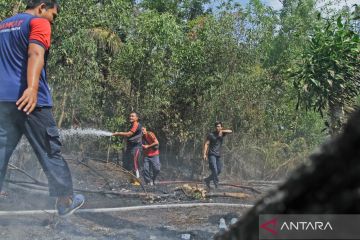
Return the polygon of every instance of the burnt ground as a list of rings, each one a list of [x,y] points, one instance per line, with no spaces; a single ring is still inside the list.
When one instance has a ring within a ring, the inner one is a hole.
[[[123,212],[101,213],[77,213],[66,219],[61,219],[52,214],[45,213],[40,215],[24,216],[0,216],[0,239],[22,240],[27,239],[57,239],[62,240],[69,239],[148,239],[152,240],[181,239],[182,234],[190,234],[192,239],[200,240],[205,239],[211,239],[219,230],[219,219],[224,217],[228,224],[232,218],[241,216],[247,208],[231,207],[203,207],[160,209]],[[75,159],[67,159],[73,174],[75,188],[82,191],[87,200],[83,208],[102,208],[182,203],[209,203],[213,202],[226,203],[239,203],[252,204],[264,194],[258,192],[264,193],[274,184],[270,182],[242,182],[241,185],[252,188],[243,188],[239,186],[221,186],[217,189],[209,192],[215,196],[202,198],[197,194],[184,190],[184,183],[162,182],[155,186],[145,188],[149,196],[144,196],[144,190],[140,187],[135,187],[129,184],[127,180],[128,176],[121,171],[120,167],[102,162],[90,160],[81,163]],[[5,189],[9,195],[5,198],[0,198],[0,211],[12,211],[54,209],[55,200],[47,196],[46,187],[31,183],[33,180],[26,176],[18,170],[11,169],[8,180],[18,183],[7,183]],[[40,170],[27,172],[40,182],[47,182]],[[188,186],[201,190],[204,186],[199,183],[189,183]],[[239,194],[234,197],[220,197],[225,193]],[[172,180],[171,176],[161,176]],[[27,169],[25,165],[21,170]]]

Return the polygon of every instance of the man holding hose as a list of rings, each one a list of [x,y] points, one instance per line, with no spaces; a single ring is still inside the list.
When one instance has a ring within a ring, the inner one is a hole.
[[[127,132],[117,132],[113,133],[113,137],[114,136],[126,137],[127,141],[126,148],[123,158],[123,167],[128,171],[134,174],[137,178],[130,178],[131,183],[136,186],[140,185],[139,179],[140,177],[138,162],[139,160],[142,148],[142,127],[139,121],[139,115],[135,112],[131,112],[129,116],[130,128]]]

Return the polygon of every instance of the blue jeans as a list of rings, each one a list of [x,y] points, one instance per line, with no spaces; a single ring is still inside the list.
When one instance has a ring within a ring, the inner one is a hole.
[[[73,187],[71,175],[69,168],[61,153],[61,145],[59,132],[52,114],[52,108],[37,108],[28,116],[23,112],[18,110],[15,103],[10,103],[0,102],[0,192],[5,178],[9,160],[21,137],[25,135],[32,147],[41,165],[44,172],[48,179],[50,196],[55,197],[69,196],[73,194]]]
[[[157,176],[160,172],[161,165],[160,162],[159,155],[155,156],[151,156],[153,157],[147,156],[145,156],[144,159],[144,164],[143,175],[146,183],[150,183],[151,181],[155,181]],[[152,177],[151,175],[151,168],[153,172]]]
[[[211,171],[211,175],[207,178],[205,178],[209,181],[213,181],[216,186],[219,182],[219,181],[218,177],[222,170],[222,163],[220,157],[221,156],[209,155],[208,158],[209,163],[209,167]]]

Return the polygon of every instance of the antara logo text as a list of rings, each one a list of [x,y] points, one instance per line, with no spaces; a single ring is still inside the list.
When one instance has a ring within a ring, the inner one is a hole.
[[[333,231],[333,228],[330,222],[312,221],[314,222],[308,221],[299,221],[295,222],[291,221],[286,221],[282,223],[279,232],[277,227],[279,225],[278,222],[278,218],[274,218],[260,225],[260,229],[261,228],[265,230],[274,235],[276,235],[280,232],[283,231],[324,231],[329,230]]]
[[[311,230],[316,231],[320,230],[322,231],[329,230],[333,230],[333,228],[330,223],[330,222],[307,222],[295,222],[289,221],[291,222],[284,222],[281,227],[280,230],[284,230],[285,229],[290,231],[295,230],[300,231],[298,230],[304,231]]]

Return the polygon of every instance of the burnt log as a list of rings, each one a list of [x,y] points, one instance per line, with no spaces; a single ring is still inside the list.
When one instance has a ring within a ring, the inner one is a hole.
[[[344,128],[341,134],[326,143],[315,153],[310,157],[310,161],[296,169],[284,183],[280,184],[277,188],[270,192],[259,201],[237,223],[231,227],[229,231],[215,237],[216,240],[233,240],[237,239],[246,240],[259,240],[259,215],[266,214],[356,214],[360,213],[360,111],[358,110],[350,119]]]

